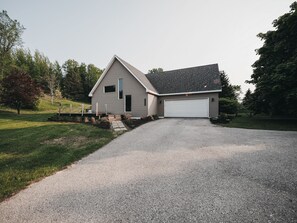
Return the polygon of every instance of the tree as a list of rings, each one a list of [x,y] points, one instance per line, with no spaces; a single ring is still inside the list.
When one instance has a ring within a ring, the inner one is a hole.
[[[237,114],[239,106],[238,101],[233,99],[227,98],[220,98],[219,101],[219,111],[220,113],[233,114]]]
[[[34,76],[35,64],[34,59],[31,54],[30,50],[27,50],[20,48],[13,50],[11,55],[13,67],[16,67],[20,69],[31,76],[34,80]]]
[[[47,83],[47,87],[48,87],[51,98],[51,104],[55,103],[54,102],[55,91],[57,87],[58,83],[57,85],[58,80],[57,82],[57,77],[54,71],[54,67],[53,64],[50,64],[50,68],[48,72],[45,75],[45,80]]]
[[[104,71],[98,68],[94,65],[93,64],[89,64],[87,67],[87,72],[85,80],[85,91],[84,95],[88,97],[88,95],[95,84],[103,72]]]
[[[154,68],[150,70],[149,69],[148,73],[160,73],[164,72],[163,69],[164,68]]]
[[[42,89],[45,93],[50,93],[49,90],[49,84],[48,82],[51,70],[52,69],[50,60],[45,55],[40,52],[36,50],[34,54],[34,72],[33,70],[30,74],[32,77],[36,82]]]
[[[74,60],[68,60],[63,64],[63,68],[65,75],[65,76],[63,80],[63,85],[62,92],[63,96],[72,99],[76,100],[80,100],[84,99],[83,88],[80,74],[79,69],[79,63]]]
[[[63,76],[62,72],[62,68],[58,62],[56,61],[52,64],[52,68],[57,80],[56,85],[57,83],[56,89],[60,89],[61,90]]]
[[[2,84],[1,101],[3,104],[15,109],[17,109],[17,113],[20,114],[21,108],[31,108],[35,106],[38,100],[40,92],[36,85],[30,76],[24,72],[18,69],[14,69],[11,73],[2,79],[1,84]]]
[[[220,74],[222,88],[222,92],[219,93],[219,96],[222,98],[227,98],[231,99],[238,100],[238,97],[241,92],[241,87],[238,85],[231,85],[227,74],[223,71],[221,71]]]
[[[11,50],[16,46],[20,46],[22,45],[22,41],[21,36],[25,28],[16,20],[11,19],[8,15],[6,11],[2,11],[1,13],[0,11],[0,78],[2,78],[6,70],[10,60],[9,61]]]
[[[246,92],[242,102],[242,104],[245,108],[250,109],[252,101],[252,93],[250,89],[249,88]]]
[[[256,89],[253,95],[255,102],[254,112],[258,113],[262,112],[274,115],[297,115],[297,34],[297,1],[290,5],[291,11],[283,15],[273,21],[274,30],[258,34],[258,37],[265,42],[262,47],[256,51],[260,58],[252,65],[253,69],[253,73],[250,81],[246,81],[249,83],[255,84]]]

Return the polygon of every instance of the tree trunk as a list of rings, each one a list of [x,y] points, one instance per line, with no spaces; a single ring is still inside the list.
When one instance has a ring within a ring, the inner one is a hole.
[[[22,102],[17,102],[16,104],[17,114],[20,115],[21,103]]]
[[[52,106],[54,102],[54,89],[51,85],[50,87],[51,101]]]

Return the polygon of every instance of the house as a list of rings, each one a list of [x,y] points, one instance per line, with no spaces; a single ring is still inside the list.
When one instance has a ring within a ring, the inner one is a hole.
[[[123,114],[129,114],[133,117],[143,117],[151,115],[155,115],[167,117],[202,117],[209,118],[218,116],[218,106],[219,92],[221,92],[221,85],[218,64],[214,64],[174,70],[151,74],[145,74],[122,59],[115,55],[111,60],[89,94],[92,99],[92,112],[95,113],[97,109],[100,113]]]

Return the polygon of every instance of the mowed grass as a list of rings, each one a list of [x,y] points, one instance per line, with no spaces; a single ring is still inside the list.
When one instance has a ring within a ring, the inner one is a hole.
[[[12,109],[0,108],[0,201],[1,201],[24,188],[31,183],[51,174],[66,167],[66,166],[98,149],[112,140],[115,136],[111,131],[98,128],[90,125],[69,123],[50,122],[46,120],[56,111],[57,107],[51,107],[50,103],[46,98],[41,100],[43,104],[38,111],[21,111],[21,115],[17,115]],[[66,100],[63,102],[74,103]],[[48,111],[43,108],[48,107]]]
[[[230,123],[226,124],[220,124],[221,126],[228,127],[238,128],[257,129],[272,130],[291,131],[297,131],[297,119],[279,119],[271,118],[263,116],[259,116],[249,117],[248,114],[240,114],[240,116],[234,118]]]

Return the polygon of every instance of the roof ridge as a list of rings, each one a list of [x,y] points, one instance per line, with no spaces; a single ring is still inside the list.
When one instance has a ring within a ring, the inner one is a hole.
[[[197,66],[183,68],[177,69],[167,70],[162,72],[154,73],[148,73],[144,75],[149,75],[158,74],[162,73],[162,74],[167,72],[176,71],[189,69],[198,68],[210,66],[217,65],[218,67],[218,63],[212,63],[214,64],[209,64]]]

